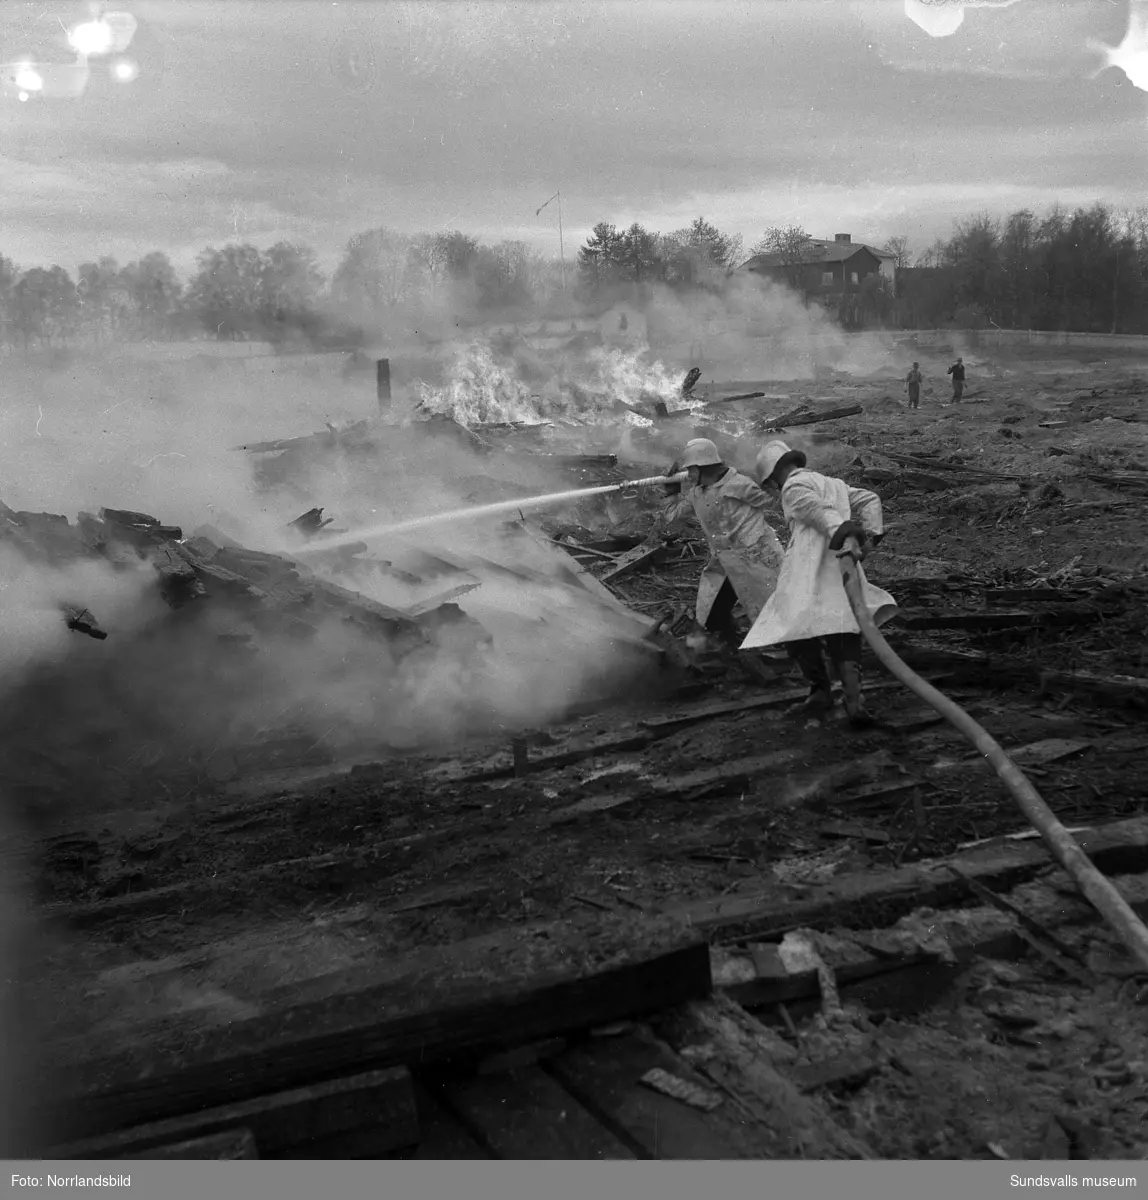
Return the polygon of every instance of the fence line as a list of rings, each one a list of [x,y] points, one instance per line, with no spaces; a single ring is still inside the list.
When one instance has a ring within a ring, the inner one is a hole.
[[[887,331],[898,340],[914,339],[926,344],[932,341],[952,342],[957,339],[978,346],[1034,345],[1047,346],[1120,347],[1148,350],[1148,335],[1118,334],[1087,332],[987,329],[972,330],[944,329],[920,330],[907,329]]]

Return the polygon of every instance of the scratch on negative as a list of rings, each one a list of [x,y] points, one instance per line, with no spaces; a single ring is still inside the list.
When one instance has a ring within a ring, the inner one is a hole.
[[[43,419],[43,413],[42,406],[38,404],[38,418],[35,429],[36,436],[42,436],[40,433],[40,425]]]

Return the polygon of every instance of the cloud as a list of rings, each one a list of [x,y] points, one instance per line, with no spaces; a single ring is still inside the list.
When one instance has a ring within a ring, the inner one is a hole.
[[[102,250],[126,258],[160,247],[186,269],[204,244],[243,239],[262,246],[280,238],[310,242],[330,269],[351,233],[382,224],[408,231],[453,226],[484,237],[517,236],[551,253],[557,244],[552,214],[533,217],[537,205],[561,186],[568,249],[597,221],[643,219],[666,231],[700,214],[720,223],[743,211],[747,225],[728,228],[753,237],[774,214],[820,213],[822,195],[848,206],[851,192],[885,205],[883,189],[917,184],[947,210],[964,189],[1004,181],[1015,189],[1074,187],[1086,168],[1097,195],[1122,192],[1141,175],[1143,107],[1136,93],[1115,91],[1113,74],[1093,80],[1087,38],[1120,41],[1123,9],[1073,1],[1035,7],[1036,0],[972,12],[954,37],[932,39],[905,16],[904,0],[777,6],[635,2],[628,4],[374,4],[142,3],[137,8],[163,50],[165,73],[145,104],[125,89],[92,92],[74,104],[0,106],[0,200],[6,212],[3,252],[29,264],[47,257],[70,267]],[[349,50],[358,74],[346,76]]]

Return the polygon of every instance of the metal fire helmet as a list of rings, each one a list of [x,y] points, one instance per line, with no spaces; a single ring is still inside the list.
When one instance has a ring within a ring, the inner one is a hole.
[[[780,441],[770,441],[760,452],[756,461],[756,469],[759,482],[763,485],[769,480],[782,460],[791,457],[799,467],[805,467],[807,460],[805,454],[801,451],[793,449],[784,442]]]
[[[702,438],[696,438],[687,443],[681,462],[683,468],[719,465],[723,462],[722,457],[716,445],[710,440]]]

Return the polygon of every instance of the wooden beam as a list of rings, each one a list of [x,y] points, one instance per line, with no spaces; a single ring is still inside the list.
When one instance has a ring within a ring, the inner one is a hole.
[[[642,1015],[665,1005],[711,993],[709,949],[699,935],[674,921],[598,915],[584,921],[517,928],[385,962],[293,984],[260,997],[261,1015],[215,1028],[190,1014],[132,1027],[129,1039],[119,1046],[71,1042],[46,1048],[54,1069],[40,1116],[45,1126],[73,1139],[127,1129],[141,1121],[180,1117],[206,1107],[239,1104],[266,1094],[337,1078],[351,1069],[377,1070],[519,1045],[581,1028]]]
[[[48,1153],[47,1157],[74,1160],[141,1156],[158,1147],[243,1130],[250,1131],[265,1157],[273,1156],[289,1148],[305,1148],[314,1141],[368,1127],[382,1134],[388,1144],[379,1148],[390,1149],[418,1143],[418,1121],[410,1073],[405,1067],[395,1067],[303,1087],[244,1102],[202,1110],[62,1146]]]
[[[864,410],[860,404],[813,413],[787,415],[775,420],[767,420],[758,424],[758,432],[783,431],[790,428],[816,424],[827,421],[863,414]]]
[[[967,885],[953,875],[948,866],[956,865],[964,876],[999,889],[1030,880],[1050,865],[1051,857],[1042,842],[1035,840],[965,852],[951,857],[880,872],[870,871],[848,875],[797,896],[772,881],[755,893],[716,897],[675,905],[665,911],[708,935],[711,940],[776,939],[797,928],[835,925],[855,929],[886,926],[918,908],[959,904],[967,894]],[[1079,834],[1077,841],[1099,869],[1111,874],[1148,868],[1148,818],[1135,818]]]

